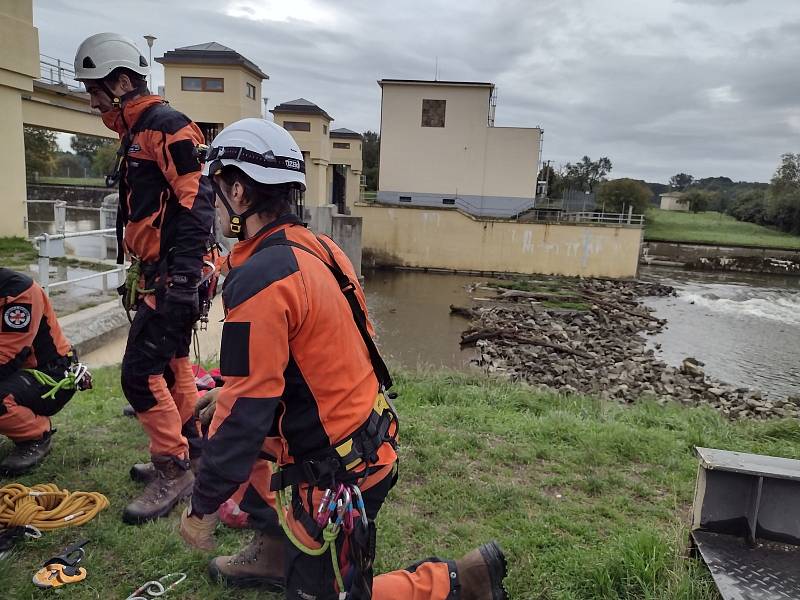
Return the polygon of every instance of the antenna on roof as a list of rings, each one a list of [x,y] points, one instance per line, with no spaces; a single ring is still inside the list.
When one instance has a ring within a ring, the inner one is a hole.
[[[438,54],[435,58],[435,81],[438,81]]]

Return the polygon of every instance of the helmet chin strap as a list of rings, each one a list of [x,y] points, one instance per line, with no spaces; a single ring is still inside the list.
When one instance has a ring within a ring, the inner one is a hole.
[[[229,215],[231,233],[236,234],[238,240],[243,241],[247,239],[246,226],[246,218],[259,211],[257,207],[252,207],[241,213],[236,213],[233,209],[227,197],[212,175],[209,178],[213,188],[225,207]]]

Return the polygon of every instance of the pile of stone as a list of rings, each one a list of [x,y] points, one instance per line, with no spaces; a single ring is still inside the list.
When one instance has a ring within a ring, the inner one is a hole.
[[[657,343],[650,348],[644,335],[653,335],[662,330],[667,322],[652,315],[652,311],[640,302],[641,297],[675,295],[674,288],[649,282],[584,279],[554,290],[552,281],[526,281],[523,290],[477,286],[472,291],[480,294],[473,308],[451,306],[451,312],[470,318],[470,326],[462,335],[462,345],[477,347],[475,362],[489,372],[566,393],[594,395],[628,404],[649,396],[661,403],[675,401],[688,405],[708,404],[732,419],[757,419],[800,415],[800,398],[768,400],[759,391],[729,385],[705,375],[702,361],[686,358],[680,367],[671,366],[656,357]]]

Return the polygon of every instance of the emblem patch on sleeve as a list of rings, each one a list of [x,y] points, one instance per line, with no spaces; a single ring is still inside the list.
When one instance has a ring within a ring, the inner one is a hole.
[[[2,315],[2,332],[25,332],[29,331],[31,320],[31,304],[25,303],[15,303],[4,307]]]

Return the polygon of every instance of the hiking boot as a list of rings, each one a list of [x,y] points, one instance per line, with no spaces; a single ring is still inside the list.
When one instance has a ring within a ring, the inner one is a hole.
[[[41,438],[33,440],[19,442],[15,442],[14,448],[0,463],[0,470],[6,474],[11,475],[16,475],[24,473],[36,466],[49,454],[52,444],[52,435],[57,430],[53,429],[44,433]]]
[[[455,561],[461,600],[508,600],[508,595],[502,583],[507,573],[507,567],[505,557],[500,547],[493,541],[469,553],[462,558]]]
[[[257,587],[272,591],[279,592],[284,589],[284,547],[282,538],[269,535],[261,531],[256,531],[250,544],[233,556],[219,556],[210,561],[208,568],[212,580],[231,586],[240,587]]]
[[[152,461],[145,463],[137,463],[132,466],[129,472],[130,477],[133,481],[146,484],[153,480],[156,477],[157,471]],[[200,466],[200,458],[190,458],[190,469],[195,475],[198,473]]]
[[[189,467],[189,461],[168,455],[153,456],[153,464],[156,475],[147,485],[139,497],[132,502],[123,510],[123,522],[130,524],[139,524],[168,515],[177,503],[191,494],[194,481],[194,475]]]

